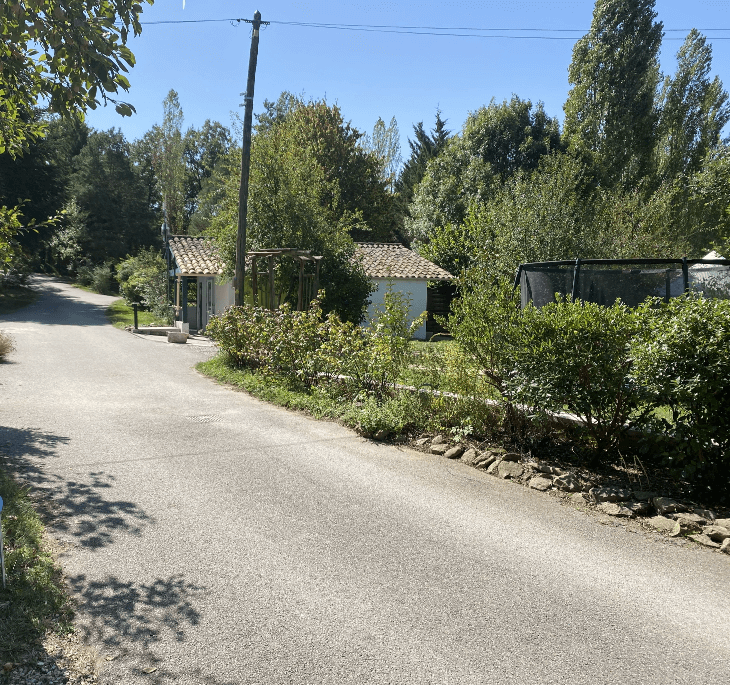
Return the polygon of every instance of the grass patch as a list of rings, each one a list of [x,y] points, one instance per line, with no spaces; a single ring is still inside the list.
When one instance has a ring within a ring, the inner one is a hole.
[[[114,301],[107,309],[105,313],[107,317],[114,326],[118,328],[124,328],[127,326],[132,326],[134,323],[133,309],[122,299]],[[167,324],[158,317],[155,317],[151,312],[138,310],[138,326],[166,326]]]
[[[460,400],[448,397],[440,397],[428,392],[393,391],[389,396],[378,398],[345,382],[331,382],[311,388],[294,387],[285,379],[237,368],[231,365],[223,353],[212,359],[195,365],[198,371],[220,382],[236,387],[260,399],[288,408],[307,412],[317,419],[331,419],[355,429],[363,435],[383,439],[398,436],[413,436],[428,431],[444,431],[481,434],[492,433],[496,424],[495,409],[478,400]]]
[[[31,288],[19,286],[0,288],[0,314],[10,314],[35,302],[39,295],[38,292]]]
[[[35,510],[26,486],[21,486],[8,474],[0,468],[0,494],[3,499],[2,521],[6,567],[8,578],[7,587],[3,590],[0,584],[0,663],[19,660],[37,645],[49,629],[62,633],[72,631],[71,621],[73,613],[70,601],[63,583],[61,571],[43,541],[44,526]]]

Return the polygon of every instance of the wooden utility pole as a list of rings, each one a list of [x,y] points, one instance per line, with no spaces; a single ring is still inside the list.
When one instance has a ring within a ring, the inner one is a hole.
[[[239,212],[236,246],[235,291],[234,302],[236,306],[242,306],[244,302],[244,289],[247,221],[247,206],[249,182],[251,139],[255,77],[256,72],[260,25],[270,23],[261,21],[261,13],[257,10],[254,15],[252,36],[247,85],[244,102],[245,109],[244,118],[241,169],[241,178],[239,190]]]

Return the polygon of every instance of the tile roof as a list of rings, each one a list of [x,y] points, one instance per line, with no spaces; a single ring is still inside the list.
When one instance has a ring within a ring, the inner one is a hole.
[[[356,256],[361,259],[367,276],[373,278],[409,279],[446,280],[453,280],[453,275],[399,243],[357,243]]]
[[[185,236],[169,236],[169,246],[173,257],[182,275],[186,276],[219,275],[223,273],[224,264],[219,258],[216,247],[210,238]]]

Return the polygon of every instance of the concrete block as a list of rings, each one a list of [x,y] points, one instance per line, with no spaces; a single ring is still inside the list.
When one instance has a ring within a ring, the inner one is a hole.
[[[167,341],[173,343],[180,343],[185,344],[188,338],[188,333],[181,332],[177,331],[171,331],[167,333]]]

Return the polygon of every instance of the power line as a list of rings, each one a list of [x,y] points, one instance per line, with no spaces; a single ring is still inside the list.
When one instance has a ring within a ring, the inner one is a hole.
[[[283,21],[271,20],[270,24],[308,28],[317,28],[333,30],[418,35],[491,39],[554,40],[576,40],[576,35],[557,36],[549,35],[516,35],[509,33],[495,33],[502,32],[563,33],[584,35],[589,32],[585,29],[523,28],[503,28],[444,27],[353,24],[335,24],[315,22]],[[213,23],[232,23],[251,22],[243,18],[222,18],[216,19],[165,20],[141,21],[141,25],[163,25]],[[664,29],[665,32],[687,33],[692,29]],[[714,28],[710,29],[697,29],[702,32],[717,31],[730,32],[726,28]],[[730,40],[730,36],[707,37],[708,40]],[[667,40],[682,40],[670,36]]]

